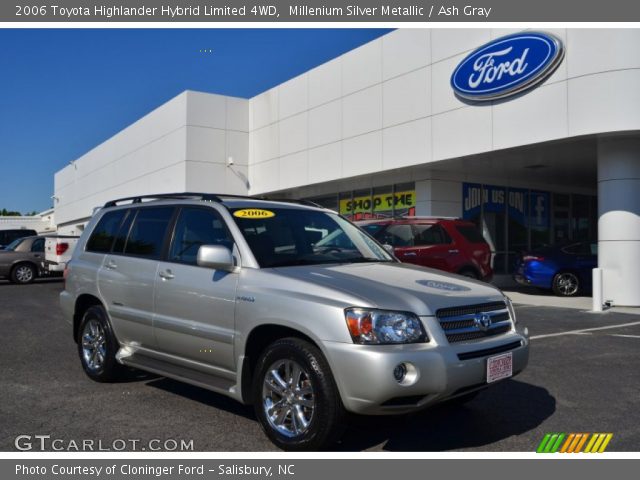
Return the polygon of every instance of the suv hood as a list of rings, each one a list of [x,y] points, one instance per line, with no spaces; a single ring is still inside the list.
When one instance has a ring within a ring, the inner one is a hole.
[[[504,300],[504,295],[494,286],[478,281],[436,270],[403,263],[364,263],[356,264],[326,265],[277,268],[277,274],[298,281],[341,292],[362,299],[362,304],[352,306],[370,307],[390,310],[409,311],[421,316],[435,315],[436,311],[441,308],[469,305]]]

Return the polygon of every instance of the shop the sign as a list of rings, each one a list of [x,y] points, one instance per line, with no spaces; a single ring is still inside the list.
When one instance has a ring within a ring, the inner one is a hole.
[[[392,211],[406,210],[415,206],[415,190],[406,191],[384,194],[378,194],[371,196],[354,197],[353,199],[340,199],[340,213],[344,215],[373,212],[374,213],[387,213],[391,214]]]
[[[451,78],[451,86],[458,96],[468,100],[485,101],[508,97],[519,93],[541,82],[551,74],[563,59],[564,49],[561,40],[549,33],[535,32],[524,32],[497,39],[480,47],[467,56],[455,69]]]

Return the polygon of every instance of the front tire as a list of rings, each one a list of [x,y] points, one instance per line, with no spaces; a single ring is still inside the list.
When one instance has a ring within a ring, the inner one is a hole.
[[[326,359],[317,347],[306,341],[296,338],[285,338],[276,341],[267,347],[260,357],[254,374],[253,394],[255,413],[266,434],[273,443],[281,449],[290,451],[313,450],[321,449],[337,439],[341,432],[345,413],[334,379]]]
[[[555,295],[565,297],[570,297],[575,296],[579,293],[581,288],[579,279],[577,275],[571,272],[561,272],[554,276],[552,284],[552,289]]]
[[[11,271],[10,278],[13,283],[22,284],[27,284],[32,283],[35,279],[37,275],[37,270],[32,264],[28,263],[20,263],[13,267]]]
[[[124,367],[116,361],[116,354],[119,348],[119,344],[111,328],[106,312],[102,306],[96,305],[87,309],[82,318],[77,339],[78,351],[84,371],[92,380],[99,382],[111,382],[116,381],[122,377],[124,372]]]

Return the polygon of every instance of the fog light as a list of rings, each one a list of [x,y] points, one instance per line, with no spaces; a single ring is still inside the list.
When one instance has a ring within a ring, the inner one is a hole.
[[[393,373],[394,377],[397,382],[402,382],[404,379],[407,373],[407,369],[406,364],[402,363],[398,365],[394,369]]]

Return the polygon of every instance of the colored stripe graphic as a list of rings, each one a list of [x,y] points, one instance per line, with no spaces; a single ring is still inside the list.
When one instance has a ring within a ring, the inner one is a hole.
[[[563,433],[546,433],[536,450],[537,453],[603,453],[606,449],[613,436],[613,433],[571,433],[567,434]]]

